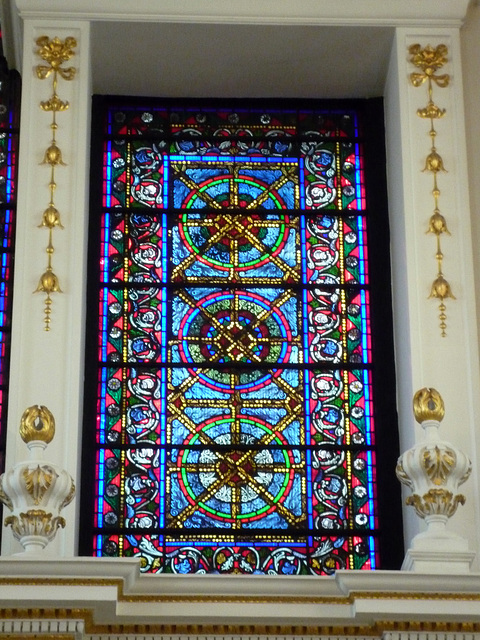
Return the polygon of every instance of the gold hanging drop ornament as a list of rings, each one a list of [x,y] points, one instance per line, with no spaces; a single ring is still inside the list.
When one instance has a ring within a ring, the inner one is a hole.
[[[438,107],[433,100],[433,85],[443,88],[448,86],[450,79],[449,75],[436,73],[447,63],[448,48],[442,44],[435,47],[428,45],[423,48],[418,43],[409,47],[410,62],[422,72],[410,73],[410,79],[413,86],[418,87],[427,82],[428,100],[426,107],[417,110],[417,115],[422,118],[430,120],[430,128],[428,134],[431,140],[431,146],[430,151],[426,158],[423,171],[431,173],[433,177],[433,186],[434,210],[429,222],[427,233],[435,234],[437,241],[436,259],[437,263],[437,276],[432,284],[429,298],[436,298],[440,300],[439,309],[440,328],[442,337],[446,337],[446,306],[444,302],[446,298],[456,299],[448,282],[443,275],[443,254],[441,248],[441,235],[445,233],[450,235],[445,218],[440,212],[438,204],[440,196],[440,190],[437,183],[437,174],[446,171],[443,159],[436,148],[435,143],[437,132],[434,126],[434,121],[444,117],[446,110]]]
[[[52,118],[50,126],[52,133],[51,143],[45,151],[41,164],[50,166],[50,180],[49,185],[50,201],[43,213],[39,228],[46,227],[49,231],[49,239],[46,251],[48,257],[46,269],[40,278],[38,286],[34,293],[41,292],[46,294],[44,316],[45,331],[49,331],[52,301],[51,293],[62,293],[58,278],[52,268],[52,258],[54,251],[52,232],[56,227],[63,229],[59,213],[54,201],[54,195],[57,184],[55,173],[57,166],[67,166],[63,159],[62,152],[57,143],[56,134],[58,127],[56,120],[56,114],[69,109],[69,103],[60,99],[57,93],[58,76],[67,81],[72,81],[77,71],[74,67],[67,67],[61,66],[75,55],[73,49],[78,45],[74,37],[68,37],[63,41],[56,37],[51,39],[47,36],[42,36],[36,40],[38,56],[48,64],[37,64],[36,71],[37,77],[42,80],[52,77],[52,94],[49,99],[40,102],[40,109],[45,112],[52,112]]]
[[[40,223],[39,228],[44,227],[51,229],[57,226],[63,229],[63,227],[60,220],[60,216],[59,212],[53,204],[50,204],[43,213],[41,225]]]

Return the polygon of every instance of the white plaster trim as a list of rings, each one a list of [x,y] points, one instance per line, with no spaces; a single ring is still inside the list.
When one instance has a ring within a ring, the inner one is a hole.
[[[45,560],[0,557],[0,608],[87,608],[93,611],[94,620],[103,624],[127,624],[140,621],[144,624],[235,624],[332,625],[369,624],[394,618],[410,621],[460,621],[480,622],[480,574],[453,575],[447,565],[443,574],[384,571],[339,571],[332,577],[298,576],[294,577],[197,575],[148,575],[139,573],[139,561],[132,559],[74,558]],[[120,594],[118,588],[123,583]]]
[[[260,9],[258,0],[239,0],[219,3],[215,0],[204,0],[200,3],[180,2],[176,0],[144,0],[134,3],[129,0],[103,0],[99,2],[91,0],[15,0],[23,18],[71,18],[91,20],[142,22],[146,21],[199,23],[328,25],[377,26],[460,26],[465,17],[469,0],[401,0],[361,0],[338,0],[333,3],[329,0],[304,0],[300,3],[293,3],[289,0],[262,1]]]
[[[402,567],[402,571],[413,571],[427,573],[441,574],[448,570],[448,573],[468,573],[475,557],[475,553],[466,551],[456,551],[452,550],[443,552],[439,551],[435,551],[408,549]]]
[[[57,620],[51,619],[43,620],[27,619],[25,620],[11,619],[0,620],[0,633],[4,634],[11,633],[47,633],[51,634],[60,633],[75,633],[83,631],[84,623],[80,620]]]

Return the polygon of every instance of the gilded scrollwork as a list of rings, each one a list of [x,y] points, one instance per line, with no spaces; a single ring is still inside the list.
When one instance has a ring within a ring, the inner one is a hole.
[[[43,111],[52,113],[52,121],[50,126],[52,131],[52,138],[51,143],[45,151],[41,164],[49,164],[51,175],[49,184],[50,196],[50,201],[42,216],[42,220],[39,226],[48,228],[49,238],[46,250],[47,256],[47,266],[40,278],[35,292],[42,292],[46,294],[45,303],[45,330],[49,332],[52,299],[50,294],[62,292],[58,276],[54,272],[52,266],[52,257],[54,252],[53,239],[53,229],[57,227],[63,229],[59,212],[55,205],[54,196],[56,185],[55,171],[58,166],[66,166],[62,156],[62,152],[57,143],[56,134],[58,127],[56,120],[56,114],[69,108],[68,101],[61,100],[57,93],[58,76],[67,81],[73,80],[76,74],[76,67],[63,67],[63,63],[71,59],[75,55],[74,48],[78,45],[74,37],[68,37],[63,41],[56,37],[51,39],[46,36],[42,36],[36,40],[37,48],[37,55],[48,64],[47,65],[39,64],[36,68],[37,77],[42,81],[52,76],[52,95],[48,100],[40,102],[40,107]]]
[[[447,73],[440,74],[436,73],[448,62],[448,49],[443,43],[435,47],[428,45],[422,48],[420,44],[409,46],[410,62],[421,71],[410,73],[410,80],[414,87],[419,87],[427,82],[428,100],[426,107],[417,109],[417,115],[422,118],[430,120],[430,129],[428,133],[431,140],[431,146],[430,151],[426,158],[423,171],[431,173],[433,177],[433,186],[434,210],[429,222],[427,233],[433,233],[436,237],[436,246],[437,275],[432,284],[429,297],[439,299],[439,318],[442,338],[446,336],[446,306],[444,301],[448,298],[455,299],[450,285],[443,275],[443,254],[441,248],[441,234],[450,234],[444,217],[440,212],[439,205],[440,191],[437,178],[438,173],[446,171],[443,158],[438,152],[435,143],[437,132],[434,125],[434,121],[444,117],[446,113],[446,109],[442,109],[433,102],[433,84],[443,89],[449,85],[450,77]]]

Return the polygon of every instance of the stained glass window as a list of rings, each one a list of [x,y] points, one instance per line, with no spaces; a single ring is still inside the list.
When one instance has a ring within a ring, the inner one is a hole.
[[[362,108],[314,105],[283,108],[237,103],[233,105],[113,102],[101,100],[99,130],[95,134],[102,160],[102,183],[92,194],[92,225],[97,241],[92,243],[93,304],[89,369],[90,399],[86,414],[89,465],[94,457],[95,479],[86,492],[89,546],[94,555],[140,557],[143,571],[175,573],[324,574],[342,568],[373,569],[381,563],[375,395],[369,262],[369,196],[365,188],[365,130]]]
[[[0,55],[0,231],[2,242],[0,250],[0,406],[0,471],[3,470],[3,457],[6,432],[7,402],[7,389],[10,347],[11,313],[11,307],[13,295],[13,248],[15,224],[17,166],[19,128],[20,94],[20,79],[17,71],[9,71],[4,58]]]

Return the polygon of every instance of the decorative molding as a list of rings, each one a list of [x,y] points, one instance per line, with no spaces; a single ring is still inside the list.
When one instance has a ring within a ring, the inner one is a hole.
[[[57,633],[54,631],[48,631],[37,633],[37,629],[31,628],[22,620],[21,626],[23,630],[15,632],[13,628],[11,633],[0,630],[2,640],[28,640],[28,638],[32,638],[32,640],[77,640],[78,638],[75,633]],[[32,633],[35,632],[35,635],[31,636],[26,636],[25,633]],[[13,627],[18,626],[18,625],[9,625]]]
[[[358,2],[350,0],[338,0],[334,4],[329,0],[304,0],[298,7],[289,0],[279,0],[268,4],[259,12],[258,3],[253,0],[243,0],[233,3],[219,3],[215,0],[204,0],[201,4],[179,3],[175,0],[164,0],[160,2],[145,2],[139,6],[129,0],[104,0],[100,3],[89,0],[77,0],[59,5],[58,0],[15,0],[22,19],[27,19],[96,20],[127,22],[176,22],[210,24],[266,24],[279,25],[286,24],[340,26],[372,26],[453,27],[460,28],[466,16],[469,0],[437,0],[433,3],[414,0],[391,0]]]
[[[51,619],[53,623],[63,620],[68,621],[71,627],[75,626],[78,631],[81,624],[84,623],[84,636],[96,635],[101,636],[105,635],[110,640],[118,635],[136,638],[146,635],[174,635],[205,636],[212,635],[216,637],[249,636],[342,636],[353,637],[366,636],[380,638],[387,632],[456,633],[463,634],[480,632],[480,623],[468,620],[443,622],[433,621],[425,621],[381,620],[370,624],[328,625],[221,624],[161,624],[157,623],[103,624],[95,622],[91,610],[84,608],[79,609],[59,608],[39,608],[31,609],[9,608],[0,611],[0,634],[8,620],[21,621],[15,626],[24,625],[27,620],[44,620]]]
[[[436,249],[437,275],[432,284],[429,298],[440,299],[439,310],[441,337],[446,337],[446,306],[444,300],[448,298],[455,299],[448,281],[443,276],[443,256],[440,237],[444,234],[450,235],[445,218],[440,212],[439,203],[441,192],[438,186],[437,174],[446,171],[442,157],[438,152],[435,144],[437,133],[434,125],[434,121],[444,117],[447,110],[439,108],[433,101],[433,85],[444,89],[449,85],[450,77],[447,73],[440,74],[436,73],[448,62],[448,50],[445,44],[441,44],[434,48],[428,44],[424,49],[419,43],[409,46],[410,62],[421,71],[410,73],[410,81],[414,87],[419,87],[427,82],[428,100],[426,107],[417,109],[417,114],[420,118],[430,120],[430,127],[429,134],[431,142],[430,151],[426,158],[423,171],[431,173],[433,177],[433,188],[432,193],[434,201],[433,213],[430,218],[427,233],[433,233],[436,237]]]
[[[77,70],[73,67],[62,68],[62,64],[75,55],[73,49],[78,45],[74,37],[68,37],[63,41],[56,37],[52,39],[45,35],[36,40],[38,56],[48,64],[44,65],[40,64],[36,67],[37,77],[42,81],[52,76],[52,95],[48,100],[40,102],[40,109],[45,112],[52,112],[52,121],[50,125],[52,132],[52,139],[50,145],[45,151],[42,163],[50,166],[50,180],[49,184],[50,198],[48,206],[43,213],[42,220],[39,226],[47,228],[49,232],[49,238],[46,250],[47,256],[47,266],[40,278],[36,291],[46,293],[45,304],[45,331],[50,331],[51,299],[51,294],[56,292],[61,293],[59,280],[52,268],[52,257],[54,252],[53,239],[53,229],[57,227],[63,229],[59,212],[55,205],[54,196],[57,185],[56,180],[56,167],[65,165],[61,151],[57,144],[56,135],[58,127],[56,120],[56,114],[69,109],[69,103],[60,99],[57,93],[58,76],[67,81],[74,79]]]
[[[272,595],[248,595],[200,593],[195,595],[178,593],[165,594],[167,593],[151,594],[146,593],[130,594],[125,592],[125,581],[121,578],[51,577],[0,577],[0,587],[32,586],[37,587],[76,587],[103,588],[116,587],[117,591],[116,601],[126,603],[206,603],[287,604],[322,604],[343,606],[351,605],[360,600],[411,601],[433,602],[437,601],[446,602],[480,602],[480,590],[463,592],[420,591],[411,588],[404,590],[391,591],[385,590],[353,590],[346,596],[316,596]],[[0,608],[0,620],[3,614]]]

